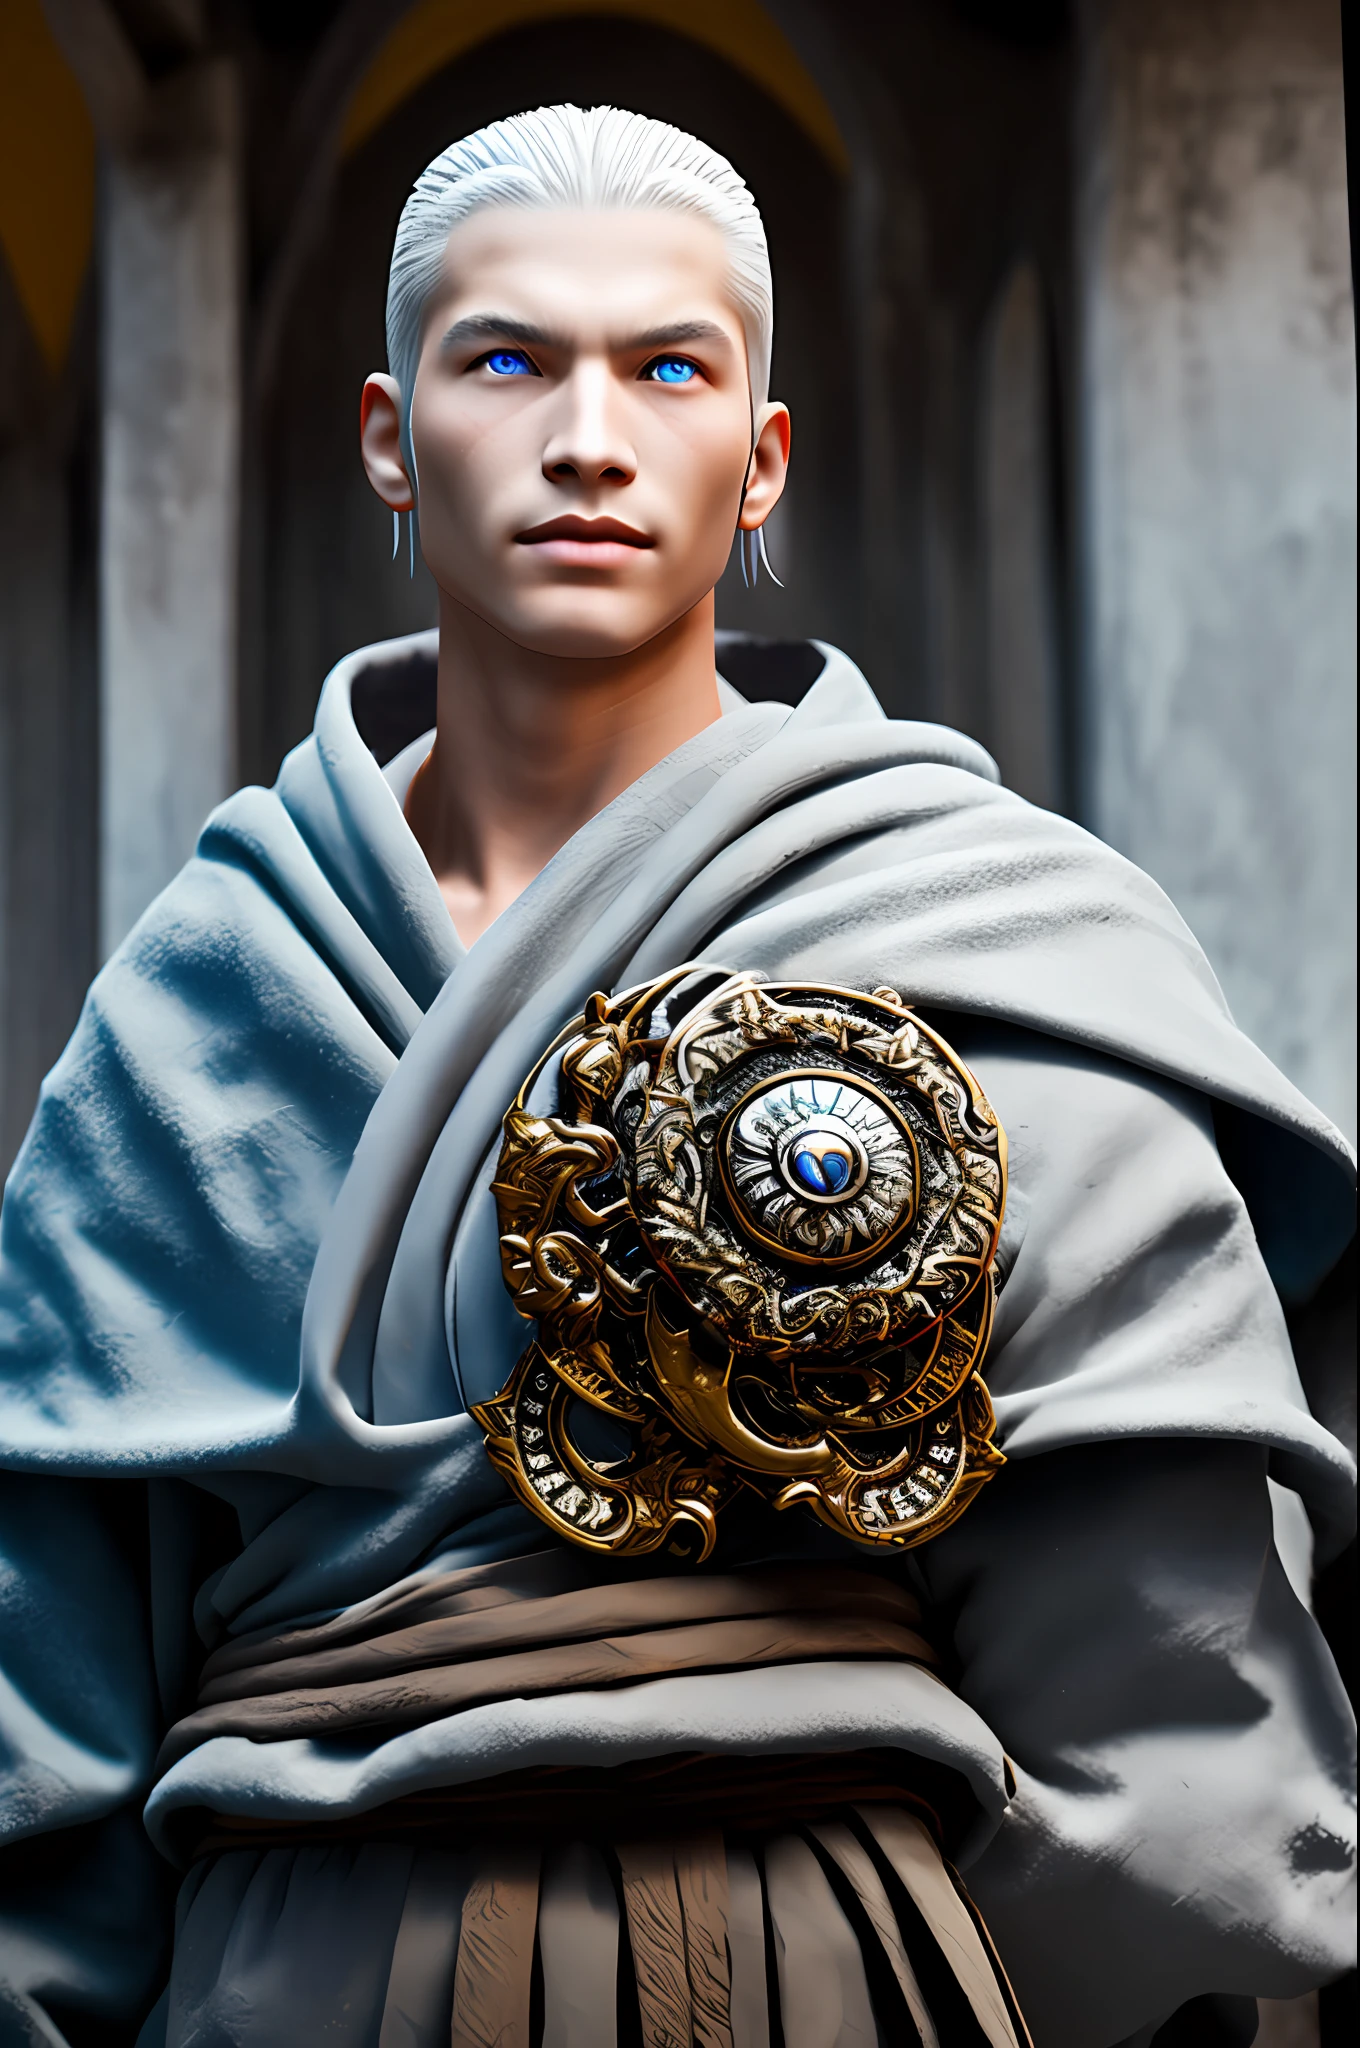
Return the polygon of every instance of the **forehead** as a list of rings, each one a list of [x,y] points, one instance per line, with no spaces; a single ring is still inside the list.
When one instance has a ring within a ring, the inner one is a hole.
[[[644,328],[700,313],[721,323],[740,341],[741,319],[730,290],[730,265],[724,237],[714,224],[699,216],[662,208],[576,211],[567,209],[493,206],[478,211],[453,229],[447,242],[438,297],[441,317],[494,309],[562,330],[586,333],[599,329]]]

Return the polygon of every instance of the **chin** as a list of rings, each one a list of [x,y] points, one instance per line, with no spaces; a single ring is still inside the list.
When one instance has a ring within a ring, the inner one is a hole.
[[[661,612],[651,605],[644,606],[613,593],[600,593],[600,600],[582,605],[579,592],[573,592],[571,604],[518,609],[493,621],[511,641],[533,653],[571,659],[604,660],[628,656],[667,629],[689,606]]]

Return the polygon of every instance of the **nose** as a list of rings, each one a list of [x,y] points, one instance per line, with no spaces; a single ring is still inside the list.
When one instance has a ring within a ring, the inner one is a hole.
[[[554,427],[542,455],[543,474],[555,482],[578,481],[586,486],[629,484],[637,474],[637,456],[625,427],[609,364],[599,361],[581,360],[563,382],[558,399]]]

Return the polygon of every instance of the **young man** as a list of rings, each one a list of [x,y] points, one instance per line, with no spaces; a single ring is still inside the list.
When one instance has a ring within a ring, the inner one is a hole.
[[[4,1204],[5,1827],[2,2041],[132,2038],[151,2044],[716,2043],[1019,2042],[1008,1973],[1037,2042],[1063,2048],[1141,2041],[1186,2000],[1295,1995],[1346,1964],[1348,1717],[1334,1667],[1276,1551],[1271,1502],[1335,1543],[1348,1515],[1349,1460],[1308,1411],[1279,1306],[1313,1291],[1350,1233],[1345,1142],[1234,1028],[1207,963],[1159,890],[1088,835],[1002,791],[982,750],[943,729],[886,721],[853,665],[832,650],[799,707],[743,703],[715,671],[712,592],[737,531],[752,567],[789,458],[788,413],[769,399],[771,284],[758,213],[732,168],[690,137],[618,110],[555,108],[496,125],[437,159],[402,214],[389,291],[389,375],[365,386],[362,456],[395,521],[412,513],[440,594],[439,633],[354,654],[326,682],[312,740],[208,821],[196,856],[104,971],[45,1094]],[[417,706],[380,766],[363,734]]]

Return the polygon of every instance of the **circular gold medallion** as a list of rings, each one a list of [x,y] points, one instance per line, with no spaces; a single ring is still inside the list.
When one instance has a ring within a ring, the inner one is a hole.
[[[949,1524],[1000,1464],[990,1402],[978,1371],[991,1325],[994,1261],[1005,1195],[1005,1137],[975,1080],[946,1044],[888,990],[869,995],[827,984],[774,985],[686,968],[612,1000],[597,995],[561,1044],[559,1114],[533,1117],[524,1107],[529,1084],[507,1114],[496,1186],[505,1277],[519,1307],[539,1328],[502,1395],[476,1409],[493,1460],[521,1499],[570,1541],[626,1555],[666,1546],[707,1556],[724,1503],[750,1489],[781,1509],[803,1504],[838,1532],[864,1544],[913,1545]]]

